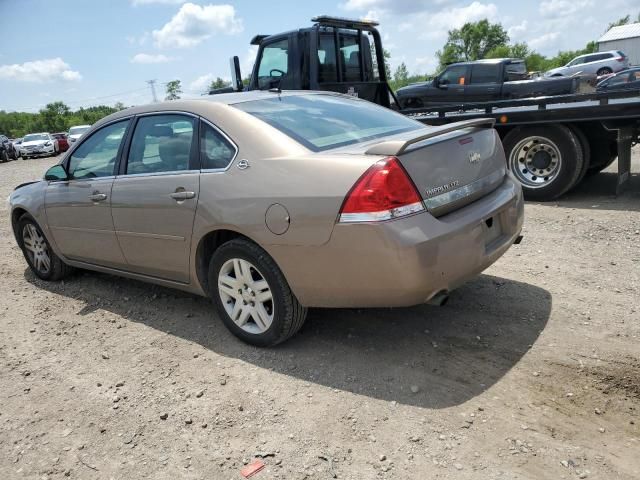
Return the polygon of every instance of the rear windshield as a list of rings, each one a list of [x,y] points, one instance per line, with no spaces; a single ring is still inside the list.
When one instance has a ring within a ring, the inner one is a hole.
[[[352,144],[360,143],[373,139],[422,128],[422,124],[390,110],[365,101],[349,98],[315,94],[300,96],[283,96],[234,104],[233,106],[254,116],[274,127],[313,151],[321,151]]]

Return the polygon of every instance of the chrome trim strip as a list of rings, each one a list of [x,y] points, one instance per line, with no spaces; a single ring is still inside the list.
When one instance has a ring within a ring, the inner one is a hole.
[[[154,172],[131,174],[125,174],[119,175],[114,178],[118,179],[134,178],[145,177],[152,177],[173,175],[196,174],[200,174],[200,170],[179,170],[177,171],[158,172]]]
[[[101,234],[114,235],[114,231],[112,230],[87,229],[83,228],[71,227],[53,226],[49,226],[50,231],[51,230],[77,232],[89,233],[94,234]]]
[[[48,180],[49,185],[54,184],[64,184],[84,182],[98,182],[110,180],[114,180],[117,176],[112,175],[101,177],[79,178],[73,178],[65,180]]]
[[[471,183],[458,188],[424,200],[424,202],[428,210],[431,211],[461,200],[485,189],[497,182],[505,176],[506,172],[505,168],[503,168]]]
[[[116,231],[116,236],[122,236],[135,237],[148,238],[162,240],[168,240],[173,241],[184,242],[185,238],[181,236],[168,235],[160,234],[146,233],[138,232],[120,231]]]

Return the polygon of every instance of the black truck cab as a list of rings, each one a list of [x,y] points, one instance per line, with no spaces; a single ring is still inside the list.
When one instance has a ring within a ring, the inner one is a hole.
[[[325,90],[349,94],[388,107],[393,103],[393,96],[388,85],[381,40],[375,22],[354,20],[322,16],[313,18],[314,26],[275,35],[256,35],[250,43],[259,47],[248,88],[254,90],[276,89],[289,90]],[[239,72],[235,71],[234,77],[239,78]]]

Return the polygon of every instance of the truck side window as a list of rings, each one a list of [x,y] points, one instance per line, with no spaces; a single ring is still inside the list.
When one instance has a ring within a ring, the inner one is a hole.
[[[318,82],[338,82],[337,76],[336,57],[334,37],[333,33],[322,33],[319,35],[318,56]]]
[[[276,87],[281,76],[286,78],[288,71],[288,39],[286,38],[274,42],[264,46],[258,72],[258,85],[260,89],[267,89]]]
[[[500,64],[473,64],[471,70],[471,76],[470,83],[475,84],[498,83],[499,78]]]
[[[446,69],[439,77],[439,84],[455,84],[464,85],[466,72],[466,66],[461,65],[457,66],[453,66]]]

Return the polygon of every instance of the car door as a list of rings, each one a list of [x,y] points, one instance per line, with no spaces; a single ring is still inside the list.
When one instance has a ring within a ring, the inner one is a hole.
[[[122,149],[123,139],[130,123],[129,119],[117,121],[101,128],[82,141],[64,163],[68,176],[68,180],[50,182],[45,192],[45,209],[48,223],[56,244],[63,255],[71,259],[104,266],[119,266],[125,263],[115,233],[111,213],[111,197],[115,166]]]
[[[485,102],[499,99],[501,90],[500,73],[503,67],[498,63],[480,63],[471,65],[470,79],[469,83],[464,86],[464,96],[465,102]]]
[[[469,69],[467,65],[452,65],[443,71],[437,78],[437,88],[433,89],[429,89],[429,94],[434,97],[427,100],[443,103],[454,102],[463,102],[465,93],[465,85],[469,77],[468,71]]]
[[[184,113],[165,113],[140,116],[136,121],[130,144],[112,188],[112,215],[117,238],[125,258],[128,270],[147,275],[184,283],[189,283],[189,259],[193,224],[199,193],[199,162],[197,152],[197,117]]]
[[[575,59],[567,65],[567,69],[564,74],[566,76],[570,76],[578,72],[583,70],[585,61],[587,57],[583,56],[584,57],[579,57]]]

